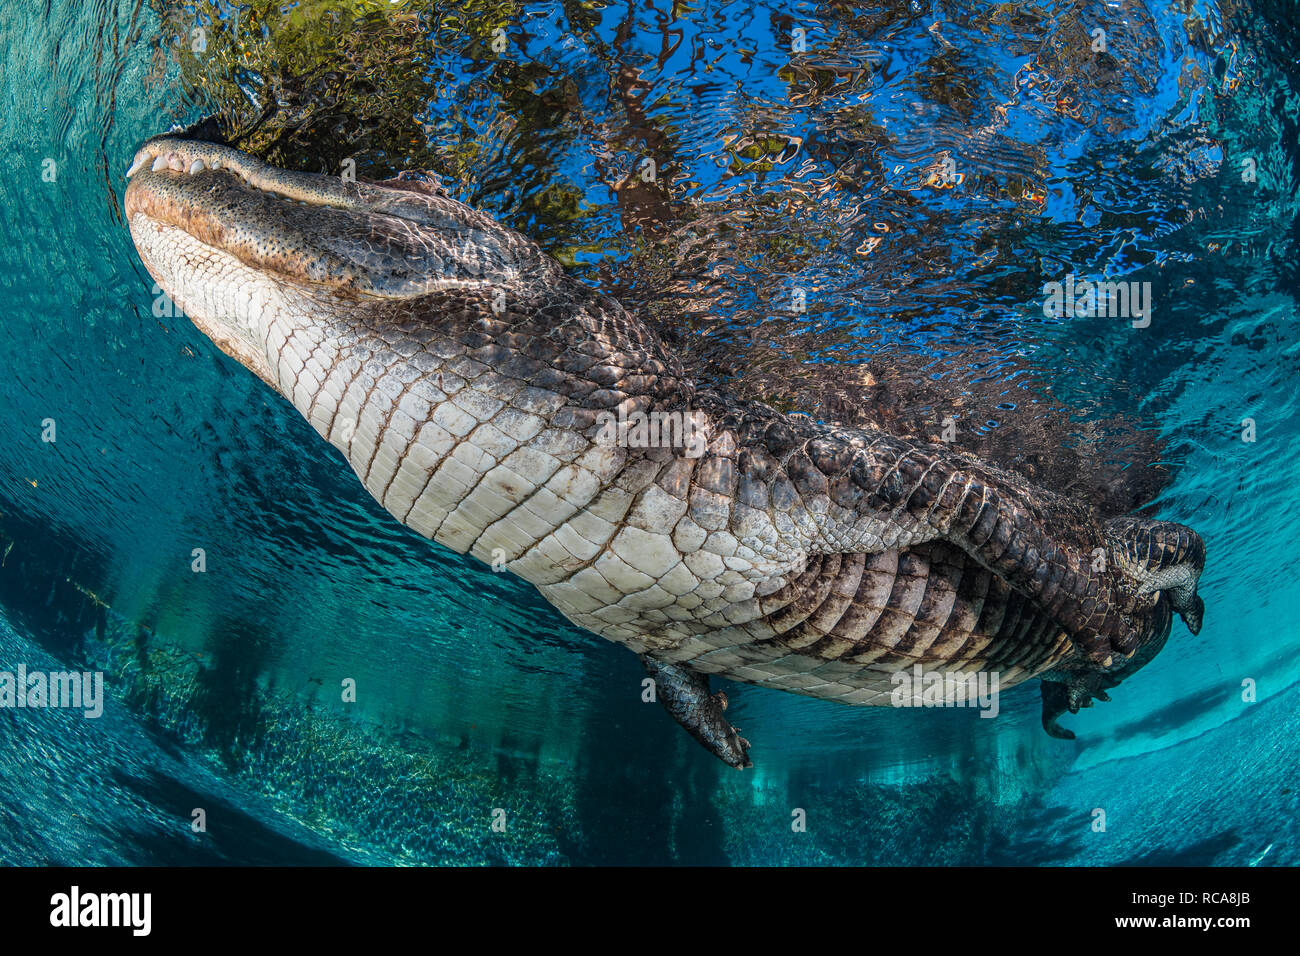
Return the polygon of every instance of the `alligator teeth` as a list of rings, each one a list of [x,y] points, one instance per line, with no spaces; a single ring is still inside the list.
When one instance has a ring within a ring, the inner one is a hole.
[[[126,175],[128,179],[145,166],[152,158],[151,172],[157,172],[168,169],[193,175],[206,169],[219,169],[221,165],[219,160],[214,160],[209,163],[201,159],[195,159],[186,167],[184,157],[174,151],[155,156],[151,150],[143,149],[137,153]]]
[[[151,157],[147,150],[142,150],[136,154],[131,166],[125,174],[128,179],[142,168]]]

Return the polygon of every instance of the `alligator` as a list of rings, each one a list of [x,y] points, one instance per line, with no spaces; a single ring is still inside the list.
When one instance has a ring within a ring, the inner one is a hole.
[[[1196,591],[1206,552],[1196,532],[1175,522],[1111,515],[946,445],[784,413],[692,380],[658,334],[618,302],[569,275],[531,240],[456,200],[422,173],[373,182],[279,169],[231,146],[179,133],[146,140],[127,172],[125,219],[145,269],[212,342],[290,402],[348,462],[368,492],[396,519],[426,538],[520,576],[575,625],[630,648],[643,662],[657,701],[702,745],[733,768],[750,767],[750,744],[726,719],[727,695],[710,691],[710,675],[858,705],[898,705],[899,674],[916,670],[950,679],[992,673],[1002,688],[1043,677],[1042,726],[1057,737],[1073,736],[1056,719],[1100,699],[1164,646],[1175,611],[1195,635],[1205,607]]]

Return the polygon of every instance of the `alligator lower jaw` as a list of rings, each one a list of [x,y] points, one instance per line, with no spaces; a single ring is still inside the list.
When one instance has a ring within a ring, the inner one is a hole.
[[[270,293],[275,288],[266,276],[220,249],[208,246],[181,227],[151,218],[144,212],[136,211],[128,218],[128,226],[142,261],[156,283],[152,294],[166,297],[165,307],[153,314],[187,318],[224,353],[251,371],[268,386],[279,389],[264,353],[245,332],[227,320],[214,317],[216,309],[213,301],[221,292],[217,284],[205,284],[190,289],[175,268],[177,264],[200,260],[213,264],[213,276],[224,276],[226,285],[258,286]]]

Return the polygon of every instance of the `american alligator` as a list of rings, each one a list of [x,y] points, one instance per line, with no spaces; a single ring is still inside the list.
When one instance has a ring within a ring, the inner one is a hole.
[[[733,767],[750,767],[749,744],[725,718],[726,696],[710,693],[709,674],[858,705],[896,704],[899,673],[996,674],[1001,687],[1044,676],[1043,726],[1060,737],[1057,716],[1087,705],[1151,657],[1167,639],[1173,610],[1197,633],[1204,607],[1196,591],[1205,551],[1197,533],[1177,523],[1110,517],[949,447],[828,424],[732,398],[691,380],[657,335],[617,302],[570,277],[533,242],[450,198],[419,175],[372,183],[281,170],[222,144],[171,135],[146,141],[129,170],[124,213],[146,269],[215,344],[281,394],[346,458],[366,488],[397,520],[442,545],[506,568],[530,582],[570,620],[639,654],[669,712],[708,749]],[[637,429],[650,419],[678,426],[655,442]]]

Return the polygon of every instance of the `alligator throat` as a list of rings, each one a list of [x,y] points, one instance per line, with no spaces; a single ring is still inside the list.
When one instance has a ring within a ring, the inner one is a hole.
[[[362,184],[277,169],[226,146],[166,136],[146,142],[132,166],[124,207],[133,239],[147,270],[216,345],[286,398],[347,460],[367,490],[399,521],[440,544],[506,568],[530,582],[572,622],[641,654],[668,711],[706,747],[732,766],[747,767],[749,744],[722,717],[727,698],[709,693],[708,674],[856,704],[898,704],[899,674],[928,673],[964,677],[992,671],[1002,688],[1045,675],[1044,725],[1102,695],[1164,644],[1173,610],[1198,631],[1203,607],[1196,591],[1205,549],[1194,531],[1170,522],[1110,518],[948,447],[808,421],[696,386],[652,330],[617,303],[569,277],[532,242],[413,178]]]

